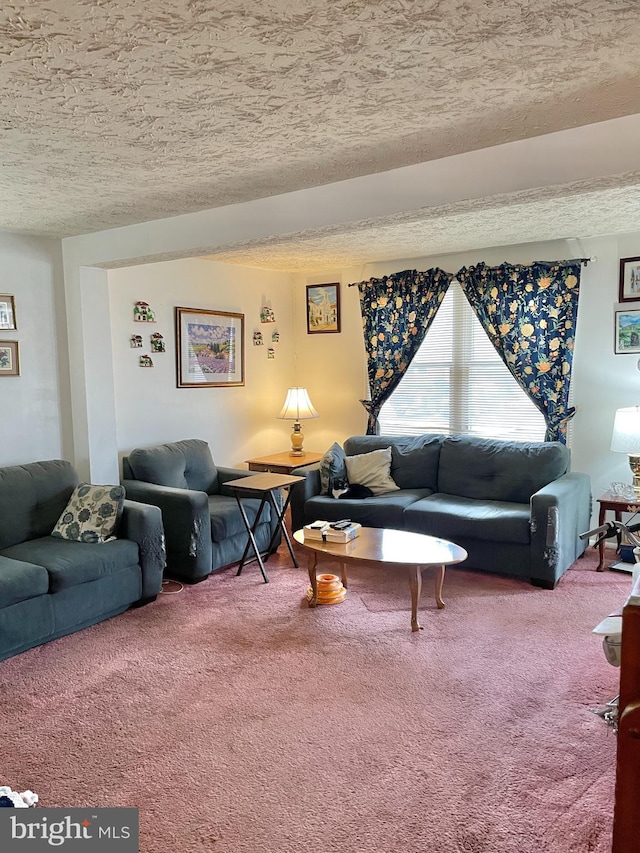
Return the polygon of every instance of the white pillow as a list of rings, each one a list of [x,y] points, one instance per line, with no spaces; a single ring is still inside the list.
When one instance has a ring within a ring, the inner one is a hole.
[[[392,457],[391,447],[363,454],[344,457],[350,484],[358,484],[369,488],[376,495],[400,489],[392,478],[390,472]]]

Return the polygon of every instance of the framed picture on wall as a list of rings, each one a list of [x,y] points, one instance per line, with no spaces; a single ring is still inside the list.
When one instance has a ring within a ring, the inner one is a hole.
[[[614,350],[616,354],[633,353],[640,353],[640,306],[636,309],[632,308],[626,309],[615,310],[615,346]]]
[[[244,314],[180,307],[175,307],[176,336],[177,382],[178,388],[237,386],[244,385]]]
[[[322,333],[340,333],[340,287],[339,283],[324,284],[310,285],[306,286],[307,302],[307,334]]]
[[[620,260],[619,285],[619,302],[627,302],[640,301],[640,256],[636,257],[624,258]]]
[[[0,330],[17,330],[14,299],[13,295],[4,294],[0,294]]]
[[[0,376],[16,376],[20,375],[19,358],[19,345],[17,341],[0,341]]]

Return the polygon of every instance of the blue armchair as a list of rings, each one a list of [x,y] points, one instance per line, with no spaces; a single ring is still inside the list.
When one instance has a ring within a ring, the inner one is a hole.
[[[226,481],[252,475],[249,471],[215,466],[207,441],[191,439],[147,448],[137,448],[123,459],[123,484],[130,499],[159,507],[162,513],[167,552],[167,576],[191,583],[202,581],[213,572],[240,561],[249,538],[234,493],[224,485]],[[259,550],[266,553],[273,536],[272,551],[278,547],[281,538],[275,514],[265,505],[255,535]],[[241,498],[249,523],[254,523],[260,504],[257,498]]]

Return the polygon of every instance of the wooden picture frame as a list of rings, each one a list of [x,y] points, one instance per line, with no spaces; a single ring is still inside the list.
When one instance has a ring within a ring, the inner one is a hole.
[[[640,256],[625,258],[620,259],[619,280],[619,303],[629,302],[640,301]]]
[[[11,330],[17,330],[17,324],[16,320],[14,296],[9,294],[0,294],[0,330],[4,331]]]
[[[640,307],[636,308],[623,308],[619,310],[615,310],[615,331],[614,350],[615,354],[636,354],[640,353]]]
[[[177,388],[240,386],[244,385],[244,314],[184,307],[175,307],[177,375]]]
[[[339,333],[341,329],[340,302],[340,283],[335,283],[307,285],[306,292],[307,334],[325,333]]]
[[[18,341],[0,341],[0,376],[20,376],[19,345]]]

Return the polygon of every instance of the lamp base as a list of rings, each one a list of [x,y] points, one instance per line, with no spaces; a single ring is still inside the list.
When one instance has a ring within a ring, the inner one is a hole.
[[[632,485],[636,496],[640,497],[640,455],[633,455],[629,454],[629,465],[633,475],[633,481]]]
[[[303,443],[304,437],[302,431],[302,427],[300,423],[296,421],[293,426],[293,430],[291,436],[291,450],[289,451],[289,455],[295,457],[300,457],[305,455],[303,448]]]

